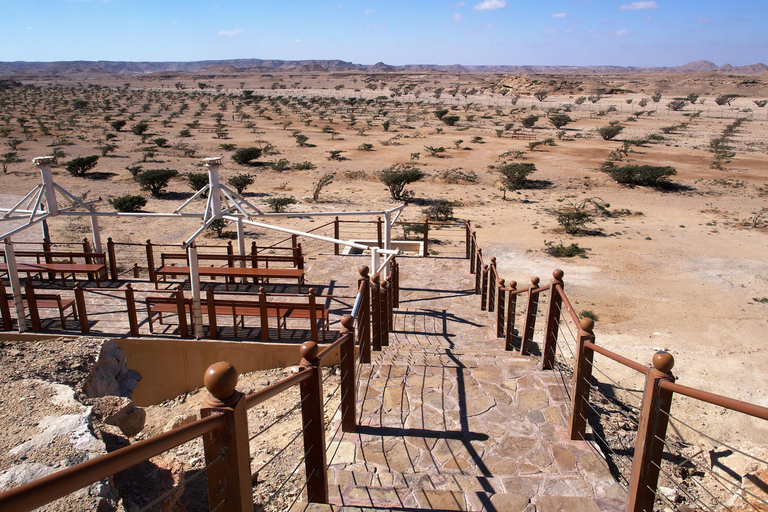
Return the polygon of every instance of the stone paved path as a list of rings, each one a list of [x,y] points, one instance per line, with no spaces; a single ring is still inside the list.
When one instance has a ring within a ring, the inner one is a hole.
[[[408,259],[401,264],[402,279],[401,306],[395,317],[395,328],[389,346],[374,356],[371,366],[363,365],[358,393],[359,432],[340,434],[329,444],[331,503],[343,510],[421,509],[513,512],[518,511],[592,511],[623,510],[625,494],[609,473],[604,462],[587,443],[568,441],[566,422],[569,407],[553,373],[536,370],[535,360],[507,353],[491,328],[491,315],[479,311],[465,262],[446,259]]]

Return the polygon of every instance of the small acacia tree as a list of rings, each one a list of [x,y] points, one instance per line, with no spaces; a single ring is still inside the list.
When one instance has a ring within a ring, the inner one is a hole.
[[[572,122],[572,118],[566,114],[554,114],[549,117],[549,121],[555,128],[559,129],[563,127]]]
[[[616,124],[611,124],[611,125],[600,127],[598,130],[599,133],[604,140],[611,140],[617,136],[623,130],[623,126]]]
[[[239,148],[234,152],[232,156],[232,160],[241,165],[253,165],[253,161],[259,158],[262,154],[262,149],[255,147]]]
[[[168,185],[171,179],[175,177],[179,174],[178,171],[171,169],[149,169],[138,174],[137,180],[143,190],[148,190],[153,197],[157,197],[162,194],[164,190]]]
[[[275,213],[282,213],[288,205],[295,204],[296,202],[295,198],[291,197],[273,197],[266,200],[271,209]]]
[[[319,178],[316,182],[313,182],[313,186],[312,199],[313,202],[318,202],[320,194],[323,188],[332,183],[336,173],[331,172],[325,174]]]
[[[425,173],[413,166],[405,164],[395,164],[379,172],[378,178],[386,185],[390,192],[392,199],[404,201],[413,196],[413,192],[404,190],[406,186],[424,178]]]
[[[202,172],[198,173],[194,172],[191,172],[186,175],[189,186],[196,192],[200,190],[208,184],[209,180],[207,172]],[[204,196],[207,197],[207,192]]]
[[[249,174],[238,174],[233,176],[228,179],[227,184],[235,188],[238,194],[242,194],[248,186],[254,184],[254,178]]]
[[[533,128],[539,118],[539,116],[535,115],[530,115],[522,119],[522,123],[525,128]]]
[[[503,194],[503,199],[506,199],[506,192],[519,190],[525,186],[527,179],[536,169],[535,164],[529,163],[516,162],[514,163],[504,163],[496,169],[501,175],[501,179]]]
[[[541,102],[543,102],[548,96],[548,92],[545,90],[541,90],[534,93],[534,97],[540,101]]]
[[[99,156],[97,155],[90,155],[92,156],[78,157],[66,163],[66,170],[73,176],[77,176],[84,177],[86,172],[94,168],[98,162]]]
[[[142,196],[138,195],[126,194],[107,201],[119,212],[136,212],[146,205],[146,199]]]

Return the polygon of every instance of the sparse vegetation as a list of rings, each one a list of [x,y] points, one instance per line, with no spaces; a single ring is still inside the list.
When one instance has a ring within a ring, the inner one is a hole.
[[[606,173],[617,182],[621,184],[633,186],[658,186],[668,181],[669,176],[676,175],[676,168],[669,166],[635,165],[630,165],[618,166],[612,162],[605,162],[601,170]]]
[[[576,242],[569,245],[565,245],[561,242],[556,243],[549,241],[545,241],[545,247],[543,251],[548,255],[559,258],[569,258],[578,256],[583,258],[587,258],[586,253],[591,249],[580,247]]]
[[[241,165],[253,165],[253,161],[258,159],[262,154],[262,149],[255,147],[247,147],[238,149],[234,152],[232,156],[232,160]]]
[[[74,159],[66,163],[66,171],[73,176],[84,177],[86,173],[95,167],[99,159],[99,155],[90,155],[92,156],[74,158]]]
[[[273,213],[280,213],[284,212],[288,205],[296,204],[295,198],[283,196],[284,197],[272,197],[267,199],[267,203]]]
[[[379,172],[378,176],[381,182],[385,184],[389,190],[392,200],[405,201],[413,196],[413,191],[405,191],[405,187],[410,184],[421,180],[425,176],[424,172],[410,165],[402,164],[396,164]]]
[[[241,173],[231,177],[227,180],[227,184],[231,185],[236,190],[238,194],[243,194],[247,187],[254,183],[254,178],[249,174],[245,174]]]
[[[495,169],[501,174],[501,179],[503,195],[503,199],[506,199],[506,191],[514,192],[524,187],[529,176],[536,171],[536,165],[531,163],[514,162],[516,163],[504,163]]]
[[[138,211],[145,206],[147,201],[144,197],[139,195],[126,194],[107,201],[119,212],[134,212]]]
[[[157,197],[161,195],[172,179],[179,175],[178,171],[171,169],[149,169],[138,174],[136,178],[138,182],[143,190],[148,190],[153,197]]]

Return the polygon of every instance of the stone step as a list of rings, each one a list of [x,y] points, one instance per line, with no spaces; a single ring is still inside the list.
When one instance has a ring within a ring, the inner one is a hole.
[[[337,487],[343,491],[356,487],[433,490],[459,492],[475,492],[502,493],[505,489],[502,478],[469,475],[458,473],[446,473],[432,474],[428,473],[372,472],[329,469],[328,473],[329,485]]]

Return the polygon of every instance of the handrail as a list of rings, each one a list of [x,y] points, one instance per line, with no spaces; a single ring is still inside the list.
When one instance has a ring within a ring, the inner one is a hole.
[[[731,398],[697,389],[669,381],[661,381],[660,387],[669,391],[680,394],[715,405],[765,420],[768,420],[768,408]]]
[[[275,396],[297,384],[311,377],[311,373],[302,371],[291,376],[285,378],[254,393],[246,397],[246,408],[249,409]]]
[[[580,319],[576,313],[574,308],[564,290],[562,284],[557,284],[556,289],[561,298],[565,304],[567,309],[569,312],[572,319],[577,326],[580,324]]]
[[[586,341],[584,346],[614,361],[624,365],[639,372],[639,373],[648,374],[649,368],[641,364],[613,352],[590,341]]]
[[[334,351],[340,347],[346,340],[345,336],[348,334],[344,334],[346,335],[339,336],[336,341],[335,341],[320,352],[317,357],[321,360],[326,356]]]
[[[360,310],[364,297],[362,292],[358,291],[357,296],[356,294],[355,302],[353,306],[351,314],[353,318],[358,319]]]
[[[86,461],[12,489],[0,495],[0,509],[6,511],[32,510],[138,464],[203,435],[226,426],[225,416],[221,415],[212,415],[170,431]]]

